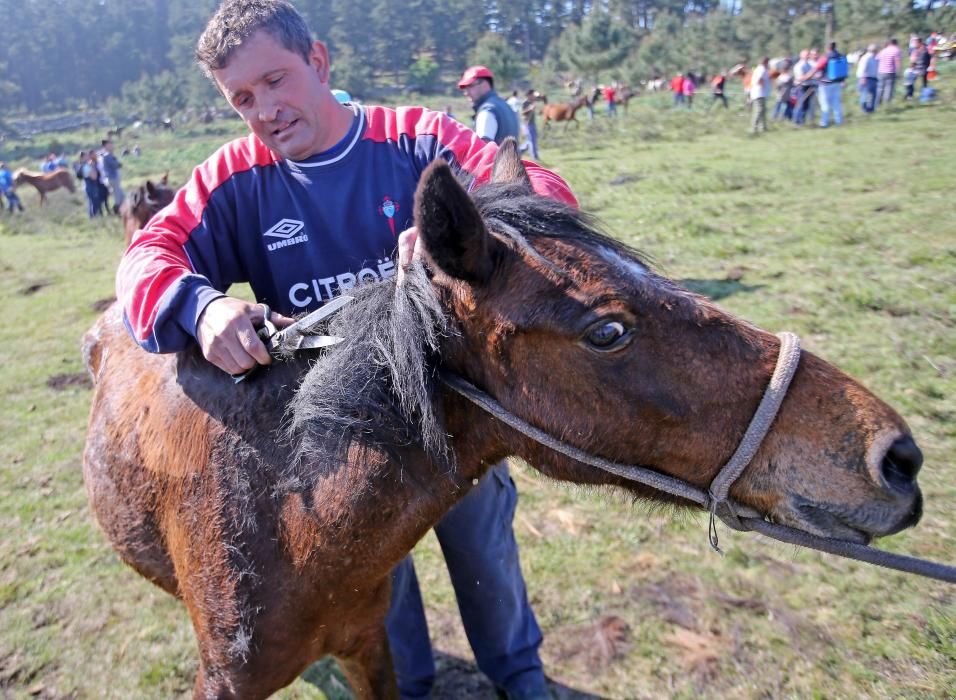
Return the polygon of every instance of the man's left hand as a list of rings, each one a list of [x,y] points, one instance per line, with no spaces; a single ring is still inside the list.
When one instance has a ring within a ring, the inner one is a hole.
[[[399,234],[398,241],[398,254],[399,262],[397,274],[397,281],[399,285],[403,283],[405,270],[415,260],[421,259],[423,254],[423,246],[419,238],[417,227],[413,226]]]

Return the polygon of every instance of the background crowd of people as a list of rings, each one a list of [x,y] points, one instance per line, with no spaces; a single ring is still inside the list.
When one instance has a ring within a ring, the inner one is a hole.
[[[118,215],[120,207],[125,199],[121,172],[122,164],[114,153],[114,145],[111,138],[106,138],[101,141],[99,148],[79,151],[76,159],[71,163],[64,154],[49,153],[40,164],[39,169],[42,174],[51,174],[61,170],[71,172],[78,182],[82,183],[87,201],[88,216],[92,218],[109,214]],[[0,193],[6,199],[8,212],[24,211],[23,205],[16,191],[17,183],[15,176],[4,163],[0,163]],[[139,147],[135,146],[133,150],[125,152],[139,155]]]

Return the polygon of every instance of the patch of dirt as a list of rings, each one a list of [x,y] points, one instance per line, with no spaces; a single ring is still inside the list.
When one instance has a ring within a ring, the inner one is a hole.
[[[666,621],[688,630],[698,630],[699,616],[695,609],[700,601],[700,591],[698,585],[691,579],[680,577],[669,577],[658,583],[631,587],[630,595],[633,599],[650,602],[656,609],[661,618]]]
[[[592,624],[568,626],[554,630],[549,634],[549,647],[553,655],[559,662],[559,667],[564,667],[569,663],[585,667],[595,675],[615,660],[624,656],[629,648],[631,637],[631,629],[626,621],[615,615],[605,615]]]
[[[19,653],[15,653],[0,660],[0,689],[11,687],[25,671],[25,666],[23,657]]]
[[[92,310],[98,312],[103,312],[112,305],[112,303],[116,301],[116,297],[108,297],[106,298],[100,299],[94,302],[90,305]]]
[[[734,647],[733,643],[719,634],[709,631],[697,632],[677,627],[674,631],[663,637],[664,642],[678,650],[680,660],[685,667],[694,674],[696,680],[700,685],[716,677],[718,664],[723,657],[731,655]]]
[[[71,373],[53,375],[48,378],[46,383],[48,387],[56,391],[63,391],[71,387],[76,387],[88,389],[92,389],[92,383],[89,375],[85,372]]]
[[[18,290],[18,294],[26,296],[32,295],[44,288],[53,285],[51,281],[42,280],[30,284]]]

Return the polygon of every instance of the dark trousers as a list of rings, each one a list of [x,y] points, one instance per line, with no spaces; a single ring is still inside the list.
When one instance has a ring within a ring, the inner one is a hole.
[[[878,76],[878,104],[891,102],[893,98],[895,89],[895,85],[897,77],[895,73],[880,73]]]
[[[15,208],[22,212],[24,209],[22,204],[18,196],[13,189],[3,193],[7,200],[9,212],[13,212]]]
[[[84,187],[88,202],[88,215],[90,219],[103,214],[104,201],[101,196],[100,185],[98,181],[88,178],[84,180]]]
[[[863,78],[860,82],[859,86],[860,92],[860,101],[863,112],[872,113],[875,109],[877,97],[878,78]]]
[[[776,121],[782,118],[788,120],[792,119],[792,109],[789,98],[788,96],[786,99],[778,99],[775,105],[772,119]]]
[[[728,103],[726,98],[724,94],[720,93],[714,93],[712,96],[712,101],[708,107],[708,110],[713,107],[713,106],[718,100],[722,101],[724,108],[728,108]]]
[[[528,142],[532,157],[536,160],[539,160],[538,145],[538,138],[536,126],[535,122],[529,122],[527,125]]]
[[[504,462],[485,475],[477,487],[455,506],[434,528],[443,553],[456,596],[464,628],[479,668],[500,688],[514,694],[544,692],[546,684],[538,651],[542,635],[528,601],[512,525],[518,494]],[[428,698],[435,676],[435,667],[421,595],[412,559],[410,554],[396,568],[393,574],[392,604],[386,619],[386,626],[401,697],[405,700]]]
[[[796,104],[793,119],[794,123],[801,124],[808,121],[812,123],[817,86],[796,86],[795,91],[796,96],[795,98]]]

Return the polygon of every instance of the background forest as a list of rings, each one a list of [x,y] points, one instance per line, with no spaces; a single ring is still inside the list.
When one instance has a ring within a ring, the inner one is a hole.
[[[540,88],[556,80],[578,77],[593,81],[617,79],[630,83],[684,69],[706,74],[761,55],[788,55],[810,45],[822,45],[829,33],[848,49],[895,33],[905,40],[910,32],[951,31],[956,23],[956,1],[840,0],[833,2],[753,0],[507,0],[293,0],[319,37],[329,44],[334,64],[333,84],[367,100],[384,96],[394,91],[438,92],[452,90],[460,70],[470,62],[491,66],[506,89],[511,83],[529,82]],[[4,18],[0,51],[0,118],[94,108],[106,111],[114,122],[168,117],[188,109],[201,110],[219,106],[215,93],[193,64],[193,45],[219,0],[0,0],[0,17]]]

